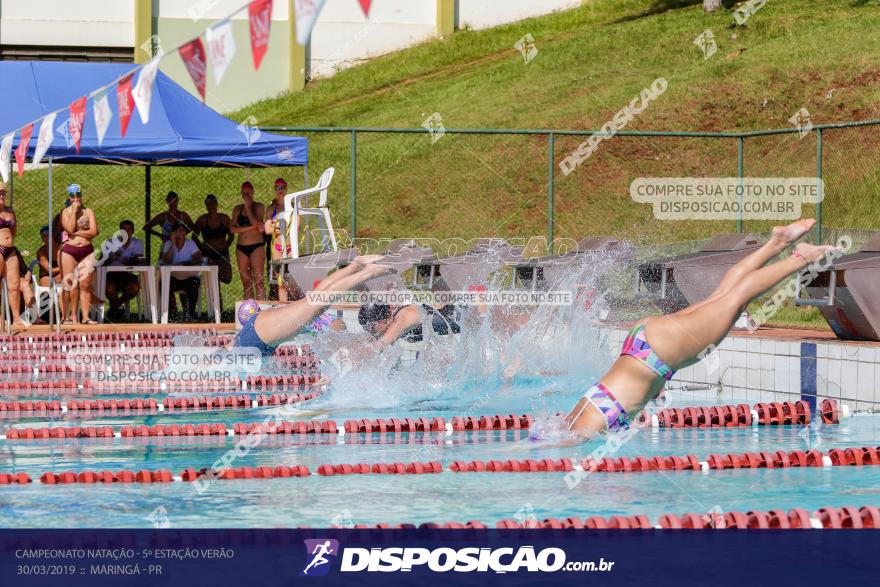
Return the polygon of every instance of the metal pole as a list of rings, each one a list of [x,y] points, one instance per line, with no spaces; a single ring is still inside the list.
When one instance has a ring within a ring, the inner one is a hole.
[[[152,218],[151,209],[151,166],[147,165],[145,168],[145,224],[149,222]],[[149,231],[145,233],[145,255],[149,262],[152,262],[151,249],[151,234]]]
[[[350,165],[350,220],[351,239],[353,244],[356,237],[356,217],[357,171],[357,131],[352,129],[350,134],[351,138]]]
[[[548,135],[548,152],[547,150],[548,162],[547,207],[547,254],[552,254],[554,234],[554,185],[555,163],[555,134],[551,131]]]
[[[298,234],[304,234],[304,251],[314,251],[311,247],[310,220],[310,216],[299,216],[293,220],[298,223],[303,222],[298,225]],[[309,181],[308,165],[304,165],[304,189],[310,188]],[[309,207],[309,195],[307,195],[305,201],[305,207]],[[297,242],[297,251],[299,246]]]
[[[50,281],[50,300],[56,305],[60,305],[60,300],[57,296],[56,285],[54,277],[53,264],[53,162],[53,158],[49,156],[48,163],[48,225],[49,229],[48,236],[48,270]],[[51,327],[55,313],[51,308],[49,314],[49,323]],[[60,321],[55,324],[56,333],[60,333]]]
[[[741,180],[744,176],[744,137],[738,137],[738,176]],[[743,212],[742,208],[743,204],[743,198],[741,194],[740,199],[739,217],[737,220],[737,233],[743,233]],[[740,186],[742,189],[742,182],[740,182]]]
[[[816,208],[816,244],[822,244],[823,207],[823,199],[824,195],[823,182],[823,131],[820,127],[817,131],[817,168],[818,188]]]

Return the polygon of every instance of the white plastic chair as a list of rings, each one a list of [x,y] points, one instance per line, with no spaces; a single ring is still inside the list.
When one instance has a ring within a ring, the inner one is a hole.
[[[303,191],[287,194],[284,199],[284,220],[287,225],[287,236],[282,230],[282,250],[286,250],[289,241],[292,258],[299,258],[300,254],[299,247],[299,218],[312,216],[316,217],[327,237],[323,240],[324,250],[336,251],[338,248],[327,203],[327,192],[335,172],[335,168],[331,167],[324,171],[316,185]],[[316,193],[320,194],[317,207],[304,207],[304,198]],[[328,240],[331,248],[326,247]]]
[[[29,270],[31,273],[34,293],[38,316],[42,316],[44,311],[54,309],[56,324],[61,322],[59,297],[61,294],[61,285],[56,282],[54,296],[51,286],[40,286],[38,276],[39,270],[39,261],[36,259],[29,264]],[[47,298],[46,304],[42,303],[44,298]]]

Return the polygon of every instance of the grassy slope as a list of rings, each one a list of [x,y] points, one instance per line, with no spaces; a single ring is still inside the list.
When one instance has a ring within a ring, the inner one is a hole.
[[[790,126],[787,119],[802,106],[809,109],[815,123],[880,117],[880,18],[874,2],[839,0],[773,0],[751,19],[746,28],[733,29],[729,11],[704,15],[697,1],[596,0],[581,8],[478,32],[466,31],[380,58],[311,84],[305,92],[262,101],[231,115],[238,121],[252,115],[263,125],[394,127],[418,127],[431,113],[439,112],[446,127],[560,128],[597,129],[659,75],[669,80],[669,89],[628,127],[645,130],[744,130]],[[432,145],[426,135],[364,135],[358,138],[358,236],[472,237],[482,235],[522,236],[543,235],[546,223],[547,151],[544,137],[467,137],[448,135]],[[556,176],[556,235],[567,237],[609,233],[657,242],[701,238],[734,227],[732,222],[656,222],[648,207],[630,202],[627,189],[632,178],[647,175],[724,175],[736,173],[736,144],[731,141],[656,138],[638,140],[619,137],[602,143],[596,154],[569,177]],[[879,183],[876,129],[827,132],[825,150],[827,191],[826,222],[834,226],[878,227],[875,190]],[[73,179],[83,184],[105,227],[124,216],[141,219],[143,174],[138,170],[69,166],[56,170],[56,190]],[[154,211],[160,209],[165,191],[176,188],[187,211],[200,212],[203,193],[216,192],[227,209],[232,207],[243,172],[168,168],[153,172]],[[815,174],[815,139],[790,136],[749,140],[745,152],[746,172],[753,175]],[[337,226],[348,227],[349,144],[347,135],[311,134],[312,175],[330,164],[338,169],[330,200]],[[15,186],[26,247],[45,216],[45,172],[31,172]],[[720,50],[706,61],[691,41],[707,27],[713,30]],[[527,66],[513,44],[527,32],[534,36],[539,55]],[[575,149],[582,138],[558,138],[555,163]],[[252,175],[265,199],[276,171],[253,171]],[[746,229],[765,230],[765,224],[749,223]]]
[[[330,126],[416,127],[433,112],[441,113],[446,127],[598,128],[659,75],[669,79],[669,90],[630,125],[631,129],[674,130],[745,130],[791,126],[787,119],[801,107],[809,108],[815,123],[880,117],[880,40],[877,33],[880,16],[870,3],[780,0],[769,3],[742,28],[732,29],[730,12],[704,15],[696,2],[662,2],[654,4],[687,7],[651,13],[651,2],[600,0],[579,9],[480,32],[467,32],[384,57],[313,84],[306,93],[257,103],[236,116],[254,115],[261,123]],[[369,136],[360,137],[358,177],[359,208],[358,223],[362,235],[464,237],[495,231],[506,236],[542,234],[546,220],[546,147],[544,138],[446,136],[433,146],[425,135]],[[668,222],[659,230],[647,207],[633,204],[628,198],[628,183],[638,175],[735,174],[736,143],[699,139],[619,139],[604,142],[595,156],[570,177],[556,176],[556,234],[571,237],[607,232],[665,240],[700,237],[731,227],[731,223]],[[829,174],[827,221],[836,226],[878,226],[866,199],[878,182],[876,159],[868,148],[876,144],[874,131],[841,131],[826,137],[826,170]],[[746,144],[745,163],[748,174],[815,174],[815,140],[792,136],[757,139]],[[340,224],[345,221],[348,145],[346,136],[312,135],[315,166],[336,165],[342,185],[334,192]],[[691,40],[705,28],[712,28],[719,45],[718,54],[705,62]],[[539,55],[527,66],[512,45],[525,33],[533,34]],[[582,140],[572,138],[557,140],[557,163]]]

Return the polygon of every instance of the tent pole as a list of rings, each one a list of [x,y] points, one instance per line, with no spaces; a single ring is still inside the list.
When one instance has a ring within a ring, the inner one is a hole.
[[[151,166],[147,165],[145,168],[145,224],[149,222],[152,218],[151,209]],[[148,230],[145,234],[145,255],[148,260],[152,259],[151,252],[151,235]]]
[[[48,225],[49,229],[48,236],[48,260],[50,283],[50,299],[56,305],[60,305],[61,301],[58,297],[54,276],[53,265],[53,188],[53,158],[49,156],[48,163]],[[49,315],[50,330],[55,314],[50,308]],[[60,328],[61,324],[59,320],[55,325],[56,333],[60,334]]]

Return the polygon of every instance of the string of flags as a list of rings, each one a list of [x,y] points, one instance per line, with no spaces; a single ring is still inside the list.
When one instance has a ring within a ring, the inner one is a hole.
[[[205,102],[208,70],[209,63],[215,85],[219,86],[236,53],[231,18],[247,7],[250,42],[254,69],[258,71],[268,48],[273,0],[253,0],[206,29],[203,42],[201,35],[175,48],[201,97]],[[132,114],[136,109],[144,125],[149,122],[154,83],[159,70],[159,62],[166,54],[160,53],[147,63],[102,87],[88,96],[80,97],[68,106],[69,119],[56,129],[67,137],[67,145],[80,154],[82,134],[88,110],[87,103],[91,98],[99,148],[103,142],[113,116],[110,101],[111,90],[115,85],[115,90],[121,137],[125,137]],[[14,154],[18,176],[22,178],[28,150],[36,122],[40,122],[32,163],[39,163],[52,144],[54,124],[60,110],[44,115],[39,119],[9,133],[0,139],[0,175],[3,181],[8,181],[12,154]],[[306,45],[326,0],[294,0],[293,4],[297,33],[297,42]],[[357,0],[365,17],[369,17],[372,0]],[[18,145],[13,149],[16,132],[19,136]],[[134,76],[138,71],[137,83],[133,84]]]

